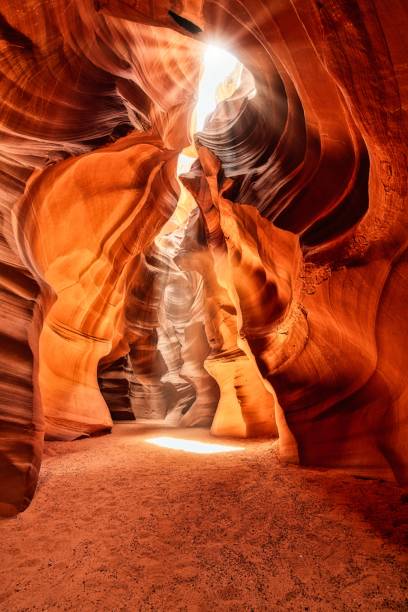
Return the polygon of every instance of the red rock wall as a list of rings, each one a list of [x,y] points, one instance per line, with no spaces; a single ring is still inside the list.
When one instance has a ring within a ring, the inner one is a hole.
[[[1,511],[6,514],[24,509],[33,493],[39,469],[44,429],[50,437],[69,438],[111,427],[111,418],[97,386],[97,365],[102,356],[114,353],[123,335],[122,325],[124,297],[131,274],[128,263],[153,239],[176,205],[178,186],[175,179],[176,153],[186,145],[194,93],[197,85],[200,52],[194,42],[175,32],[98,15],[92,2],[51,2],[39,3],[3,3],[1,10],[1,108],[2,288],[4,292],[2,325],[1,449]],[[132,129],[140,133],[113,143]],[[20,198],[31,175],[24,198]]]
[[[372,0],[312,0],[185,2],[183,7],[160,0],[135,9],[130,2],[26,2],[3,2],[0,21],[1,285],[2,296],[0,418],[0,510],[4,515],[23,510],[34,492],[40,462],[43,435],[67,439],[110,428],[111,417],[99,389],[96,375],[130,353],[134,373],[140,376],[142,346],[155,359],[162,355],[170,385],[180,384],[177,407],[193,402],[182,418],[191,425],[213,418],[212,432],[233,435],[280,435],[282,456],[309,465],[330,466],[407,481],[407,415],[405,381],[407,333],[404,306],[406,300],[407,94],[407,42],[408,10],[404,2]],[[255,98],[236,97],[221,104],[198,137],[201,161],[184,180],[199,205],[200,217],[186,226],[182,243],[169,259],[161,256],[142,309],[131,301],[146,281],[139,266],[177,204],[179,187],[175,178],[176,156],[189,141],[190,117],[198,81],[201,40],[220,39],[254,75],[257,93]],[[152,367],[142,382],[143,393],[164,390]],[[191,298],[175,308],[170,291],[180,283],[189,288]],[[189,325],[187,312],[194,302],[198,315]]]
[[[251,2],[252,26],[244,25],[246,8],[234,3],[207,3],[204,14],[219,32],[229,30],[232,44],[259,84],[272,60],[283,84],[258,91],[258,117],[277,91],[280,108],[286,103],[286,121],[282,123],[277,145],[270,157],[251,164],[255,179],[248,187],[243,180],[237,199],[251,198],[277,226],[298,234],[304,258],[300,277],[304,285],[297,299],[307,320],[306,344],[297,352],[288,346],[286,359],[282,363],[273,345],[268,347],[268,334],[274,329],[273,318],[265,326],[265,337],[253,347],[262,374],[272,383],[298,445],[301,463],[363,468],[372,473],[386,473],[389,465],[400,481],[406,481],[406,412],[403,387],[403,347],[407,327],[401,320],[406,287],[402,280],[406,248],[404,205],[406,198],[406,95],[404,87],[406,51],[397,22],[406,23],[408,9],[400,2],[391,3],[386,12],[380,2],[327,2],[281,2],[268,6]],[[289,337],[304,325],[301,316],[289,329]],[[240,168],[228,168],[227,175],[243,174],[244,159]],[[301,132],[302,114],[306,132]],[[269,199],[266,192],[269,187],[273,193]],[[242,32],[238,41],[233,32]]]

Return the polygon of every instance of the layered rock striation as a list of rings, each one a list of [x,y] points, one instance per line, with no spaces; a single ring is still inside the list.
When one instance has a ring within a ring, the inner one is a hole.
[[[406,325],[407,270],[407,43],[408,10],[401,0],[385,4],[377,0],[296,0],[202,1],[140,3],[117,0],[32,3],[27,0],[17,7],[7,1],[1,6],[0,33],[1,274],[0,511],[6,516],[25,509],[35,490],[44,438],[69,439],[111,429],[113,413],[165,419],[173,425],[207,425],[215,435],[279,436],[282,457],[306,465],[336,467],[407,483]],[[220,103],[194,140],[199,158],[180,183],[176,176],[177,156],[192,143],[191,125],[205,41],[218,42],[231,50],[245,66],[239,87]],[[173,215],[187,188],[191,211],[181,222]]]

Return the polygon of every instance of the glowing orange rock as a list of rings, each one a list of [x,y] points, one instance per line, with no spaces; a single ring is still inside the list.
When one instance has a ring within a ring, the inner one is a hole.
[[[198,80],[201,39],[220,39],[237,55],[254,77],[258,96],[247,100],[245,82],[235,99],[225,100],[197,138],[212,154],[201,151],[201,163],[187,180],[201,210],[204,235],[190,245],[187,227],[180,267],[202,275],[205,297],[199,334],[205,328],[210,353],[205,357],[205,337],[198,342],[200,359],[195,359],[191,337],[199,328],[187,325],[179,334],[189,375],[211,395],[202,362],[220,386],[220,397],[212,431],[240,435],[279,434],[283,451],[306,465],[338,467],[408,482],[406,356],[408,334],[404,305],[407,300],[407,133],[406,42],[400,34],[408,29],[408,14],[402,2],[282,0],[151,2],[79,0],[16,4],[6,0],[1,7],[1,217],[0,267],[2,315],[0,319],[2,379],[0,389],[0,513],[9,515],[25,508],[33,494],[40,462],[45,417],[49,435],[68,438],[110,427],[111,419],[96,382],[98,361],[106,366],[128,355],[131,332],[124,315],[134,279],[132,265],[168,220],[179,196],[175,176],[176,154],[189,144],[189,125]],[[183,415],[194,424],[199,412]],[[154,354],[153,334],[145,339]],[[138,134],[120,138],[135,129]]]

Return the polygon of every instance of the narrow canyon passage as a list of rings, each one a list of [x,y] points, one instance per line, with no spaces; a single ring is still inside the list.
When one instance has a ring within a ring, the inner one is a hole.
[[[379,0],[344,1],[284,0],[277,3],[203,0],[137,2],[120,0],[72,0],[67,8],[63,0],[24,0],[20,12],[7,0],[1,10],[0,199],[0,285],[2,312],[0,319],[0,515],[7,518],[25,510],[33,499],[41,466],[44,440],[70,440],[111,431],[114,420],[151,416],[182,427],[206,427],[216,436],[279,438],[279,458],[302,466],[335,468],[408,485],[406,381],[408,329],[404,306],[408,296],[407,181],[406,45],[396,30],[408,31],[408,11],[399,0],[386,12]],[[205,80],[215,87],[217,104],[209,117],[198,94]],[[213,49],[217,43],[235,57],[220,83],[214,75],[223,60]],[[210,61],[206,79],[202,57]]]
[[[408,610],[407,553],[408,505],[408,44],[408,2],[400,0],[118,0],[2,0],[0,18],[0,612],[86,611],[308,612]]]
[[[406,555],[403,545],[408,516],[408,504],[401,505],[399,488],[390,483],[356,479],[337,472],[314,471],[280,465],[275,441],[232,440],[242,450],[228,453],[198,454],[158,447],[146,442],[155,436],[169,436],[208,443],[231,444],[231,439],[215,439],[202,429],[174,430],[134,424],[115,425],[112,435],[76,441],[47,443],[38,491],[30,507],[15,519],[1,523],[0,611],[5,612],[64,610],[110,612],[115,611],[268,612],[275,610],[326,612],[363,610],[368,612],[406,610]]]

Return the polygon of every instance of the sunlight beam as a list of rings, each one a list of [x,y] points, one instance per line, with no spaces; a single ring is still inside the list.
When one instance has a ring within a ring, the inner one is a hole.
[[[237,59],[227,51],[213,45],[207,45],[203,60],[203,71],[199,86],[198,95],[198,102],[196,108],[196,122],[195,131],[199,132],[203,129],[206,119],[215,109],[220,100],[218,93],[219,87],[231,78],[231,88],[235,89],[239,86],[241,65]]]

